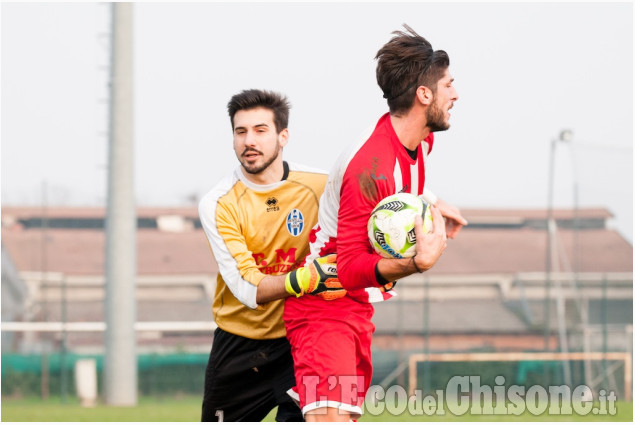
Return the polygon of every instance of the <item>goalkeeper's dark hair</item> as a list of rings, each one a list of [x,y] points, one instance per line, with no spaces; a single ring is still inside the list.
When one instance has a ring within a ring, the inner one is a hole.
[[[276,92],[256,89],[249,89],[241,92],[233,96],[227,104],[227,108],[231,121],[232,131],[234,127],[234,117],[236,113],[241,110],[246,110],[261,107],[271,110],[274,114],[274,123],[276,127],[276,132],[279,133],[288,127],[289,111],[291,106],[286,96]]]
[[[380,49],[375,57],[378,61],[376,71],[377,82],[387,100],[390,112],[394,114],[408,111],[413,105],[416,91],[419,86],[426,86],[436,94],[436,84],[444,74],[449,65],[449,58],[446,52],[442,50],[434,50],[431,45],[426,39],[419,35],[408,25],[404,24],[405,31],[394,31],[395,36]]]

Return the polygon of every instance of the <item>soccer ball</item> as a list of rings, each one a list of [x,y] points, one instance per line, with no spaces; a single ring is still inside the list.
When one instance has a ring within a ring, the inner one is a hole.
[[[424,232],[430,232],[432,228],[432,218],[429,206],[422,198],[409,193],[398,193],[382,199],[374,209],[368,221],[367,227],[369,240],[375,251],[386,258],[409,258],[414,256],[416,252],[416,241],[414,225],[415,215],[422,215]]]

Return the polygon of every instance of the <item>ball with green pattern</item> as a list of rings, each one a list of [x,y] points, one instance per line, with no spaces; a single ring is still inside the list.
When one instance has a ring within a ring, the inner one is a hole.
[[[367,227],[369,240],[375,251],[386,258],[409,258],[415,256],[416,240],[414,222],[416,214],[422,216],[423,220],[424,233],[430,232],[432,228],[432,218],[429,206],[421,197],[407,193],[399,193],[385,198],[376,205],[369,218]]]

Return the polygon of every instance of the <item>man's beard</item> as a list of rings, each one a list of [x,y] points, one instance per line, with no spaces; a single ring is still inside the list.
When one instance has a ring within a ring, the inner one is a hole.
[[[426,113],[427,126],[431,132],[436,132],[448,130],[450,126],[449,123],[445,123],[445,114],[443,110],[439,108],[436,101],[434,101],[429,108]]]
[[[254,149],[245,150],[241,156],[241,163],[246,172],[250,174],[258,174],[266,169],[275,161],[279,154],[281,149],[279,144],[277,144],[277,148],[275,152],[270,157],[266,159],[262,165],[252,164],[254,165],[247,164],[247,161],[242,158],[246,153],[250,151],[255,152],[261,154],[263,153]]]

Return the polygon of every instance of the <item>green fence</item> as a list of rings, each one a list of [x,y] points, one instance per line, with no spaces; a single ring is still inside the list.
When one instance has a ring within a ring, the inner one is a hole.
[[[490,362],[424,362],[417,365],[417,386],[426,393],[433,393],[438,389],[444,389],[452,376],[479,376],[481,385],[495,386],[494,380],[498,376],[504,376],[506,385],[561,385],[565,383],[562,374],[562,363],[557,361],[494,361]],[[91,358],[96,360],[99,392],[103,394],[101,385],[103,357],[99,355],[88,356],[69,353],[62,355],[55,353],[44,356],[36,355],[2,354],[1,375],[1,390],[3,396],[38,396],[42,394],[43,376],[47,376],[44,381],[50,395],[75,395],[74,365],[77,360]],[[138,356],[138,383],[140,395],[202,394],[205,370],[208,359],[208,353],[173,353],[169,354],[146,354]],[[396,350],[375,350],[373,354],[374,371],[372,385],[378,384],[399,367],[399,359],[403,360],[416,351],[400,353]],[[584,361],[571,361],[571,377],[573,386],[585,384]],[[623,364],[615,366],[615,380],[603,382],[601,386],[623,393]],[[388,382],[384,382],[387,386],[400,383],[407,386],[408,372],[407,368]]]
[[[103,355],[80,355],[69,353],[64,355],[54,353],[47,355],[33,354],[29,355],[11,354],[2,354],[1,375],[1,390],[3,395],[38,396],[42,393],[43,377],[47,376],[44,381],[50,395],[75,395],[74,374],[74,363],[80,359],[92,359],[96,361],[98,376],[98,385],[101,389],[101,372],[103,368]],[[209,355],[194,353],[179,353],[175,354],[150,354],[138,356],[138,379],[140,395],[154,395],[179,393],[192,394],[202,394],[205,369]]]

